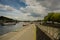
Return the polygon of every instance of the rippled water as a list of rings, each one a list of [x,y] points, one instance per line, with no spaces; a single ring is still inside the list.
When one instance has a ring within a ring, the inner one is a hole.
[[[18,24],[14,25],[2,26],[0,24],[0,35],[2,35],[12,31],[15,31],[21,28],[23,24],[23,22],[19,22],[21,23],[16,23]]]

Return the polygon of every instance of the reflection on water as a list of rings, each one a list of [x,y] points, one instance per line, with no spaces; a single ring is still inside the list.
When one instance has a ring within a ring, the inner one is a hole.
[[[16,23],[18,24],[14,25],[2,26],[0,24],[0,35],[2,35],[9,32],[17,30],[21,28],[23,24],[23,22],[19,22],[21,23]]]

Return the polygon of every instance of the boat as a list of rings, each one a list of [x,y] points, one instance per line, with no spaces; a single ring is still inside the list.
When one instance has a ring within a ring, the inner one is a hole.
[[[2,26],[12,25],[16,25],[15,21],[14,23],[1,23]]]

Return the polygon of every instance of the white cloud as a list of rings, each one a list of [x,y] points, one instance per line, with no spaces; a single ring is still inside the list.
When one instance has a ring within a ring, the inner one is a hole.
[[[49,9],[50,10],[55,10],[60,9],[60,0],[35,0],[43,6]]]
[[[25,8],[20,8],[21,11],[25,13],[31,13],[29,14],[33,13],[42,15],[46,15],[47,11],[46,8],[45,8],[41,6],[28,6]]]
[[[32,5],[42,5],[42,6],[47,8],[48,10],[53,11],[51,10],[56,10],[60,9],[60,0],[23,0],[27,3],[25,4]]]
[[[12,19],[13,18],[15,17],[16,19],[23,20],[32,20],[43,19],[43,18],[47,13],[52,11],[53,10],[54,11],[59,11],[60,10],[60,0],[20,0],[20,2],[23,2],[27,4],[27,6],[23,8],[24,7],[20,7],[20,10],[18,10],[8,5],[4,5],[0,4],[0,10],[10,11],[6,13],[6,16],[10,15]],[[3,15],[5,13],[4,11]],[[14,16],[13,17],[13,15],[14,15]],[[41,15],[41,16],[40,17],[40,15]],[[36,17],[35,18],[35,16],[36,16]],[[59,10],[58,10],[58,9],[59,9]]]
[[[53,12],[60,12],[60,10],[53,10]]]
[[[51,11],[55,12],[59,12],[60,10],[60,0],[24,0],[24,1],[28,6],[25,7],[27,8],[20,8],[21,11],[25,13],[31,13],[29,15],[33,16],[35,15],[32,15],[32,13],[36,15],[35,16],[38,15],[42,15],[43,16],[47,15],[48,12],[53,12]],[[42,19],[44,17],[39,17]],[[36,17],[36,19],[37,19],[37,18]]]
[[[4,5],[0,4],[0,8],[4,8]]]
[[[7,11],[14,11],[17,10],[11,7],[6,5],[5,7]]]
[[[14,8],[7,5],[4,5],[0,4],[0,10],[12,11],[13,11],[17,10],[15,9]]]
[[[20,8],[21,11],[25,13],[31,13],[28,15],[31,15],[33,17],[32,13],[34,13],[35,16],[37,15],[41,15],[40,17],[38,16],[37,18],[36,16],[35,19],[40,18],[42,17],[41,16],[44,16],[48,13],[47,12],[46,7],[44,7],[41,5],[40,4],[40,3],[35,0],[24,0],[25,2],[28,6],[25,7],[27,8]],[[42,18],[43,20],[43,17]]]
[[[2,11],[0,11],[0,16],[6,16],[6,17],[13,18],[13,19],[18,19],[18,20],[34,20],[34,17],[31,16],[30,17],[28,15],[30,15],[30,13],[25,13],[20,10],[15,9],[13,7],[7,5],[2,5],[2,4],[0,4],[0,10],[2,10]],[[4,12],[4,11],[7,11],[7,12]],[[3,10],[5,10],[3,11]]]

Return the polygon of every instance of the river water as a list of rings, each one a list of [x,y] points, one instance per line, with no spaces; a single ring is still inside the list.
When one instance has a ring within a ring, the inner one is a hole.
[[[17,23],[16,25],[12,25],[2,26],[0,24],[0,35],[6,34],[6,33],[18,30],[18,29],[22,28],[23,22],[19,22],[21,23]]]

